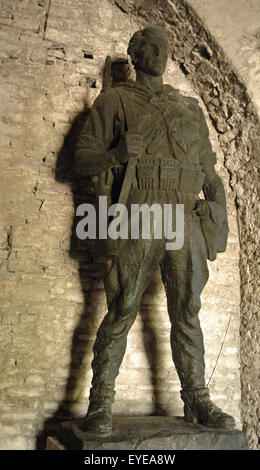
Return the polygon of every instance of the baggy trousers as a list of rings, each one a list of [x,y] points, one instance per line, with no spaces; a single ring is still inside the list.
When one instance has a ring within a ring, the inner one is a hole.
[[[108,305],[108,312],[99,328],[94,346],[94,358],[92,364],[93,372],[92,387],[90,393],[90,401],[113,402],[115,383],[125,352],[127,343],[127,335],[135,320],[142,296],[150,280],[154,268],[160,264],[161,273],[166,292],[168,311],[171,324],[171,335],[170,339],[173,359],[181,384],[182,389],[196,389],[205,387],[204,369],[205,371],[203,336],[198,315],[201,306],[200,295],[208,279],[207,250],[200,224],[200,217],[190,210],[185,216],[184,237],[184,246],[178,250],[165,250],[165,239],[135,240],[124,240],[120,255],[114,258],[104,280]]]

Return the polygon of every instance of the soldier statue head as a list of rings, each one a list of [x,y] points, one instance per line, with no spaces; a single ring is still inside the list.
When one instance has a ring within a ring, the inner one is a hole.
[[[136,71],[141,71],[149,75],[156,77],[161,77],[165,71],[168,55],[168,39],[165,27],[161,26],[151,26],[134,33],[129,42],[128,49],[127,51],[131,58],[133,64]]]

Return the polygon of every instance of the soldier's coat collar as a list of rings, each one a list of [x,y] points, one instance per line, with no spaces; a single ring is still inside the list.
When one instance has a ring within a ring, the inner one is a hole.
[[[134,90],[132,91],[142,94],[140,95],[145,95],[149,100],[150,102],[154,102],[154,105],[157,101],[172,100],[176,100],[181,96],[179,90],[172,87],[171,85],[167,84],[163,84],[159,92],[155,93],[154,93],[149,89],[145,86],[139,83],[132,80],[127,81],[129,82],[124,82],[119,84],[119,86],[123,87],[129,90]]]

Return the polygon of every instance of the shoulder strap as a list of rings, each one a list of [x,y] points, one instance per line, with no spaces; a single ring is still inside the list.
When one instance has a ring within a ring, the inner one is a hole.
[[[138,123],[135,118],[135,114],[133,106],[131,100],[126,97],[122,91],[115,87],[115,90],[119,96],[124,115],[125,119],[125,125],[126,131],[130,132],[137,133]],[[130,190],[131,190],[131,186],[134,181],[137,161],[138,157],[132,158],[128,161],[127,165],[123,183],[122,185],[118,203],[122,204],[126,204]]]
[[[132,102],[121,89],[120,89],[116,87],[114,89],[118,95],[120,100],[124,115],[125,119],[125,123],[126,131],[136,133],[138,132],[138,122],[136,118],[135,111]]]

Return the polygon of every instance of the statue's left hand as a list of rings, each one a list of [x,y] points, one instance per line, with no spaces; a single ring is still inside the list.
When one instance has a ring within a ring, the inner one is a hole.
[[[194,212],[201,217],[209,217],[210,215],[210,209],[208,204],[206,200],[202,199],[201,200],[197,200],[195,206]]]

